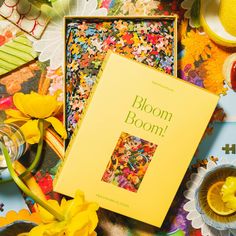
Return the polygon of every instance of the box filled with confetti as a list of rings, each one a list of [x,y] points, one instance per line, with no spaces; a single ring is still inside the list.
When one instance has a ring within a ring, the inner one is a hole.
[[[91,89],[96,81],[99,70],[107,51],[111,50],[120,54],[124,55],[128,58],[133,59],[158,69],[172,75],[176,76],[177,72],[176,60],[177,44],[177,18],[173,16],[138,17],[65,17],[65,72],[66,76],[65,83],[65,118],[68,137],[70,138],[86,104],[87,99],[89,98]]]

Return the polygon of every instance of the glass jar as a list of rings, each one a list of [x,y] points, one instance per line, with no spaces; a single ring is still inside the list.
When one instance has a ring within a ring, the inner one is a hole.
[[[17,125],[10,123],[11,124],[0,123],[0,142],[2,142],[6,147],[8,151],[10,157],[12,161],[13,162],[18,159],[23,155],[26,150],[26,144],[24,136]],[[3,154],[1,150],[0,151],[0,171],[1,171],[7,168],[6,162]]]

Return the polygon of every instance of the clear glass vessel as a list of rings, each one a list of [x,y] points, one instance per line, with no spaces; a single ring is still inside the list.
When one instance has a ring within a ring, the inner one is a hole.
[[[9,154],[12,161],[12,162],[20,158],[24,153],[26,149],[26,144],[24,136],[17,125],[11,123],[11,124],[0,123],[0,142],[1,142],[7,147],[8,151]],[[0,149],[0,171],[6,169],[7,167],[5,159]]]

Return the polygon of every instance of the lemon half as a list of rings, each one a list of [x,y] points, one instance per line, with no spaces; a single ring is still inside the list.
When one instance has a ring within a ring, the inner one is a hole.
[[[234,36],[236,36],[236,0],[221,0],[219,13],[220,19],[227,32]]]
[[[205,31],[213,41],[214,41],[218,44],[229,47],[236,47],[236,37],[233,35],[227,32],[221,21],[219,14],[221,0],[202,0],[201,3],[200,21]]]

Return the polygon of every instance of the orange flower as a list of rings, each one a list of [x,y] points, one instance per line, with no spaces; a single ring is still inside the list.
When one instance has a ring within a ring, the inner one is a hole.
[[[226,58],[228,57],[229,53],[221,49],[215,45],[216,44],[211,43],[211,57],[203,63],[204,68],[205,66],[206,72],[206,76],[203,82],[205,88],[214,93],[218,95],[222,94],[226,94],[227,88],[224,87],[224,79],[222,71],[223,64]]]
[[[208,36],[204,34],[200,34],[200,33],[197,29],[196,31],[192,30],[191,31],[187,33],[187,37],[182,40],[182,44],[185,46],[186,53],[192,55],[193,58],[197,61],[201,59],[206,60],[211,53],[211,51],[209,46],[211,42]]]
[[[188,20],[184,19],[186,20],[182,20],[180,26],[179,24],[178,37],[178,41],[180,41],[184,39],[185,37],[186,39],[188,24]]]
[[[0,217],[0,227],[2,227],[15,221],[22,220],[24,220],[36,223],[37,224],[43,223],[42,222],[39,213],[35,212],[36,213],[31,213],[27,210],[25,209],[23,209],[18,212],[12,211],[7,212],[7,213],[5,217]]]

